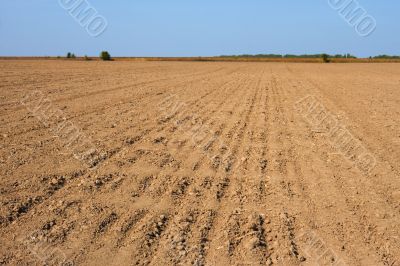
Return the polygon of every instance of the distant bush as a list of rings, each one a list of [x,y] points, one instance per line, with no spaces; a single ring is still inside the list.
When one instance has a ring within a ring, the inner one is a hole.
[[[90,58],[89,58],[86,54],[84,57],[84,60],[88,61],[92,59]]]
[[[71,58],[72,59],[76,58],[75,54],[74,54],[70,52],[67,53],[67,58]]]
[[[321,56],[324,63],[329,63],[330,62],[329,57],[329,55],[327,54],[322,54]]]
[[[110,61],[111,59],[111,58],[110,54],[106,51],[102,51],[100,55],[100,58],[104,61]]]

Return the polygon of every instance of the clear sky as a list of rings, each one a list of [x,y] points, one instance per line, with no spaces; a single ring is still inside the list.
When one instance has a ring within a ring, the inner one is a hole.
[[[369,37],[361,37],[329,4],[327,0],[197,0],[88,0],[98,13],[104,16],[109,25],[103,34],[95,38],[89,35],[60,4],[58,0],[0,0],[0,56],[47,56],[64,55],[69,51],[79,55],[97,56],[101,50],[108,50],[112,56],[209,56],[227,54],[240,54],[277,53],[281,54],[326,53],[351,53],[360,57],[381,54],[400,54],[400,0],[358,0],[358,2],[377,22],[376,30]]]

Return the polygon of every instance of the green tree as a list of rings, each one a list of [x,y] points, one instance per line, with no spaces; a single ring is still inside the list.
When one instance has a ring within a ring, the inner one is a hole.
[[[322,54],[321,56],[324,63],[329,63],[330,62],[329,57],[329,55],[327,54]]]
[[[69,51],[67,54],[67,58],[71,58],[71,53]]]
[[[104,61],[110,61],[111,59],[111,57],[109,53],[107,52],[109,51],[102,51],[100,55],[100,58]]]

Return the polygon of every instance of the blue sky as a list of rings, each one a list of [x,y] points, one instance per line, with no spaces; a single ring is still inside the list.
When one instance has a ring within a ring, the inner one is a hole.
[[[283,0],[168,0],[88,0],[98,13],[106,18],[109,25],[101,36],[94,38],[89,35],[60,4],[58,0],[0,0],[0,56],[47,56],[64,55],[69,51],[79,55],[97,55],[102,50],[109,50],[112,56],[209,56],[227,54],[289,53],[293,54],[314,53],[351,53],[361,57],[380,54],[400,54],[400,19],[399,15],[400,1],[396,0],[379,1],[375,0],[358,0],[359,4],[377,21],[377,28],[369,37],[360,37],[352,27],[329,5],[328,0],[307,0],[303,1]]]

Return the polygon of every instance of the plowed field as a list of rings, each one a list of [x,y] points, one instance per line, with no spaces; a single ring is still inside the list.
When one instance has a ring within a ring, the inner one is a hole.
[[[400,265],[400,64],[231,63],[227,62],[122,62],[35,60],[1,60],[0,68],[0,264],[40,265],[44,264],[107,265]],[[335,123],[327,125],[327,116]]]

